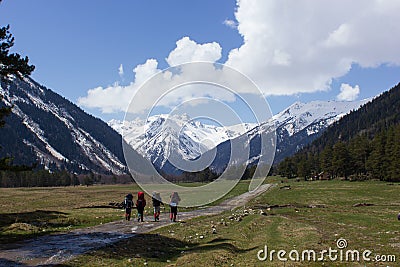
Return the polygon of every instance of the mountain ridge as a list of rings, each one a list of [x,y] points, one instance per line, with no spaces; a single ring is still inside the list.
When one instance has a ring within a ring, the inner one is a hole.
[[[7,123],[1,130],[2,136],[0,143],[0,157],[11,156],[15,158],[15,163],[28,165],[34,163],[51,170],[64,169],[74,173],[91,172],[122,174],[127,172],[122,146],[121,133],[130,145],[153,163],[158,170],[168,172],[172,170],[176,171],[168,160],[172,152],[186,160],[192,160],[213,149],[220,153],[212,163],[214,169],[222,170],[227,161],[228,151],[224,146],[230,145],[231,141],[242,136],[240,140],[248,139],[251,153],[248,163],[258,160],[255,147],[259,142],[259,131],[276,129],[277,142],[275,162],[279,162],[287,156],[291,155],[315,139],[330,125],[347,113],[366,103],[369,99],[352,102],[330,101],[314,101],[307,103],[296,102],[267,121],[258,125],[250,123],[225,127],[206,124],[200,121],[193,120],[185,114],[179,115],[156,115],[148,118],[146,122],[138,120],[130,122],[112,121],[107,123],[86,113],[73,103],[28,77],[20,79],[14,77],[7,83],[1,82],[0,94],[4,96],[0,105],[13,106],[11,115],[6,118]]]
[[[84,173],[92,171],[102,173],[125,174],[126,170],[122,148],[122,138],[104,122],[86,113],[76,105],[46,87],[39,84],[29,77],[20,78],[12,77],[8,82],[1,82],[0,93],[3,97],[1,104],[5,106],[12,106],[12,113],[7,117],[5,127],[1,129],[2,137],[0,141],[0,157],[7,156],[14,157],[14,164],[24,164],[28,165],[36,163],[41,167],[55,171],[64,169],[76,173]]]
[[[213,169],[222,171],[223,165],[229,162],[226,158],[230,153],[230,141],[242,135],[248,135],[253,142],[252,146],[261,141],[255,139],[259,131],[276,129],[277,142],[276,162],[280,161],[285,157],[294,153],[299,149],[312,141],[330,125],[352,110],[356,109],[371,100],[366,99],[358,101],[312,101],[308,103],[296,102],[267,121],[260,124],[245,124],[241,131],[235,130],[238,126],[219,127],[205,124],[197,121],[194,124],[188,116],[172,116],[168,121],[176,125],[172,127],[165,126],[168,115],[156,115],[148,118],[147,122],[136,120],[131,122],[109,121],[108,124],[124,136],[125,140],[143,156],[151,161],[156,168],[167,173],[174,168],[168,163],[168,149],[175,148],[184,159],[194,159],[208,150],[217,148],[217,157],[213,163]],[[211,139],[212,145],[203,146],[201,138],[195,139],[199,136]],[[257,149],[250,149],[254,155],[249,156],[254,159],[258,157],[254,154]],[[198,127],[186,127],[194,125]],[[182,132],[180,136],[178,131]]]
[[[317,178],[322,177],[326,179],[341,177],[348,179],[354,179],[363,180],[372,178],[389,181],[399,181],[400,174],[399,167],[400,161],[400,82],[389,90],[379,95],[359,109],[349,113],[331,126],[318,138],[292,156],[285,159],[278,167],[280,173],[288,177],[300,176],[307,179],[313,175]]]

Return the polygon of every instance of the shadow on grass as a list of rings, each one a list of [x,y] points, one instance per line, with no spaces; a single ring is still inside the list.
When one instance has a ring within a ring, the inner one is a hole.
[[[138,234],[133,237],[113,244],[89,253],[92,257],[103,259],[113,259],[118,260],[138,258],[159,262],[165,262],[168,260],[174,261],[185,253],[198,252],[206,252],[222,249],[238,254],[243,253],[255,249],[255,247],[246,249],[239,248],[230,243],[229,244],[230,239],[218,238],[212,240],[206,243],[193,243],[179,240],[174,238],[156,234]],[[65,267],[69,265],[61,265]]]
[[[3,230],[7,228],[11,225],[15,223],[28,223],[32,225],[38,225],[46,223],[53,219],[57,219],[61,217],[66,217],[67,213],[56,211],[37,210],[32,212],[12,213],[0,213],[0,230],[4,231]]]
[[[37,210],[32,212],[10,213],[0,213],[0,244],[10,243],[16,241],[30,237],[40,235],[39,231],[41,228],[54,227],[60,227],[72,224],[67,219],[67,214],[62,212],[56,211]],[[60,219],[62,220],[54,223],[50,223],[51,220],[58,220]]]
[[[0,266],[26,266],[28,265],[18,263],[18,262],[6,259],[0,258]]]

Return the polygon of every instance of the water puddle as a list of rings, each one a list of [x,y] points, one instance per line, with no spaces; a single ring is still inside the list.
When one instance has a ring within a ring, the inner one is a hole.
[[[76,256],[84,253],[90,250],[97,249],[116,242],[133,236],[133,234],[117,233],[95,233],[97,232],[89,233],[74,232],[71,233],[43,236],[24,243],[19,247],[3,250],[0,253],[0,266],[24,266],[29,265],[37,266],[50,265],[66,261]],[[6,259],[2,257],[6,255]]]

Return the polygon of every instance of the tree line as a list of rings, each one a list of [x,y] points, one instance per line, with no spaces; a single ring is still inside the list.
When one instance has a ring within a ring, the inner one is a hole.
[[[39,187],[60,186],[81,185],[77,175],[69,173],[65,171],[54,173],[52,173],[46,170],[39,170],[37,171],[21,171],[17,172],[13,171],[0,171],[0,187]]]
[[[278,165],[278,171],[280,175],[285,176],[289,178],[300,177],[307,179],[312,178],[324,178],[331,179],[341,177],[354,180],[377,179],[388,181],[400,181],[400,124],[391,126],[387,129],[375,134],[371,139],[366,132],[346,141],[340,140],[334,144],[329,143],[321,150],[314,146],[299,152],[292,157],[288,157]]]
[[[177,183],[182,182],[197,182],[206,183],[213,182],[221,176],[222,172],[218,172],[210,167],[206,167],[205,169],[198,171],[194,172],[184,171],[180,174],[168,174],[161,172],[161,176],[167,180],[171,182]],[[257,168],[257,164],[249,164],[247,165],[243,165],[241,166],[235,165],[227,167],[222,171],[225,173],[224,178],[233,180],[237,179],[240,174],[240,180],[247,180],[252,179],[255,174]],[[268,175],[272,175],[272,168],[270,172]]]
[[[80,185],[84,186],[88,186],[96,184],[129,184],[133,181],[130,175],[106,175],[91,173],[84,175],[79,175],[65,171],[51,172],[48,170],[42,170],[8,171],[2,170],[0,173],[0,187],[6,188],[25,187],[41,187],[64,186],[76,186]]]
[[[291,157],[286,158],[279,164],[277,169],[278,173],[290,178],[297,177],[311,178],[315,176],[326,178],[344,177],[346,179],[378,179],[388,181],[400,181],[400,83],[364,105],[360,109],[351,112],[330,127],[318,138]]]

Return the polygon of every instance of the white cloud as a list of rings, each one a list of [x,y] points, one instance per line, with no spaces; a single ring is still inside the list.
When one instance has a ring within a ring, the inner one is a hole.
[[[400,65],[400,54],[397,49],[400,45],[400,19],[398,15],[400,11],[400,1],[395,0],[313,1],[303,0],[293,1],[271,0],[254,0],[250,1],[238,0],[235,16],[238,23],[238,32],[242,35],[244,42],[242,46],[229,52],[227,64],[238,69],[253,79],[256,83],[267,95],[286,95],[330,89],[332,79],[345,75],[350,69],[353,63],[358,64],[363,67],[375,67],[386,63]]]
[[[397,49],[400,45],[400,19],[398,15],[400,10],[400,0],[352,0],[322,1],[299,0],[295,1],[279,0],[237,0],[236,21],[225,20],[224,24],[228,26],[235,24],[238,31],[243,37],[243,45],[230,51],[226,64],[237,69],[253,80],[266,95],[288,95],[325,90],[329,90],[333,79],[343,76],[351,69],[352,64],[357,64],[363,67],[376,67],[382,64],[400,65],[400,54]],[[135,92],[144,81],[159,71],[157,59],[150,59],[135,68],[135,80],[128,86],[113,85],[105,88],[99,87],[89,90],[86,96],[79,99],[77,103],[86,107],[99,108],[104,112],[124,111]],[[196,61],[208,61],[215,62],[221,59],[221,46],[215,42],[199,44],[186,36],[176,42],[176,46],[165,59],[170,66]],[[194,74],[183,70],[180,74],[166,72],[159,81],[161,86],[173,80],[181,79],[186,82]],[[187,95],[166,97],[162,102],[167,106],[179,100],[184,101],[189,96],[201,96],[202,92],[194,87],[186,91]],[[359,95],[359,86],[343,85],[338,99],[353,99]],[[221,75],[224,70],[206,69],[201,72],[211,76]],[[242,84],[232,81],[235,90],[246,94],[247,87]],[[148,94],[155,94],[157,87],[149,89]],[[222,99],[232,101],[230,96],[223,94]],[[154,104],[143,101],[142,106]],[[119,70],[123,70],[121,65]]]
[[[119,68],[118,69],[119,76],[122,78],[124,74],[123,64],[120,64]]]
[[[134,94],[142,83],[155,74],[160,70],[157,69],[158,63],[155,59],[149,59],[143,64],[139,65],[133,70],[135,74],[135,81],[126,86],[122,86],[118,84],[119,83],[104,88],[100,86],[93,89],[88,90],[87,95],[78,99],[78,105],[80,105],[89,108],[99,108],[104,113],[113,113],[122,111],[125,112]]]
[[[172,51],[170,53],[166,60],[169,65],[172,66],[178,65],[184,63],[198,61],[206,61],[215,62],[221,58],[221,53],[222,49],[220,45],[215,42],[202,44],[198,44],[194,41],[188,37],[184,37],[176,42],[176,48]]]
[[[144,63],[145,64],[137,65],[133,71],[135,74],[135,78],[134,82],[136,86],[139,86],[149,78],[154,75],[160,71],[158,68],[158,63],[156,59],[149,59]]]
[[[88,90],[87,95],[78,99],[78,104],[88,108],[99,108],[104,113],[112,113],[121,111],[125,112],[130,102],[140,86],[144,84],[147,80],[155,74],[161,71],[158,67],[158,63],[156,59],[148,59],[145,63],[135,67],[133,71],[135,75],[132,83],[126,86],[122,86],[118,84],[106,87],[98,87]],[[214,62],[221,58],[221,48],[219,44],[214,42],[212,43],[198,44],[187,37],[184,37],[176,42],[176,48],[171,52],[166,60],[170,66],[172,66],[188,62],[197,61],[209,61]],[[137,111],[142,111],[155,103],[147,103],[147,100],[153,99],[152,96],[157,96],[157,89],[176,81],[177,80],[188,81],[197,74],[183,68],[180,75],[173,75],[169,72],[165,72],[165,75],[158,78],[155,83],[157,85],[146,91],[147,96],[135,107]],[[194,86],[185,88],[185,95],[178,95],[174,92],[163,98],[162,104],[166,106],[174,104],[180,101],[184,101],[191,98],[200,97],[207,93]],[[208,73],[212,76],[218,75],[214,68],[210,68],[193,71],[201,74]],[[225,99],[232,100],[232,95],[228,93],[220,93],[212,92],[211,94],[215,96],[222,95]],[[122,70],[122,63],[119,69]]]
[[[235,29],[237,28],[237,24],[234,20],[226,19],[223,21],[223,24],[229,27],[230,28]]]
[[[343,83],[340,88],[340,92],[337,96],[337,99],[341,101],[351,101],[356,100],[360,92],[360,89],[358,85],[355,85],[353,88],[351,85]]]

